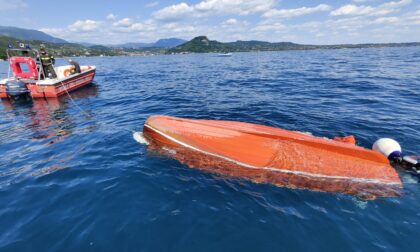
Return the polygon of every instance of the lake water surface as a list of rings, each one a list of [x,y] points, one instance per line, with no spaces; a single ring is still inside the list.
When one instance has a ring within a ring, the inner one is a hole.
[[[177,55],[169,56],[80,58],[79,63],[98,66],[94,85],[72,93],[73,100],[63,97],[57,100],[37,100],[25,103],[0,102],[0,251],[277,251],[312,250],[333,251],[401,250],[414,251],[420,246],[420,185],[417,177],[400,171],[404,184],[403,196],[398,198],[384,198],[367,202],[345,195],[281,188],[265,184],[256,184],[246,180],[221,176],[188,168],[176,161],[147,152],[146,147],[132,140],[132,131],[141,131],[144,121],[151,115],[160,114],[201,119],[219,119],[244,121],[311,133],[318,136],[355,135],[359,145],[369,148],[378,137],[394,137],[407,153],[420,153],[420,47],[401,48],[359,49],[240,53],[221,58],[211,54]],[[7,76],[7,62],[0,62],[0,76]]]

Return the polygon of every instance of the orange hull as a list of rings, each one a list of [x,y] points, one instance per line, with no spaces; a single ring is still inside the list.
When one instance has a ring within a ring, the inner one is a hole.
[[[193,120],[163,116],[152,116],[145,123],[143,131],[145,137],[150,143],[149,148],[172,157],[189,166],[225,175],[248,178],[255,182],[266,183],[293,188],[309,189],[319,191],[344,193],[369,198],[391,196],[398,196],[402,185],[401,181],[397,173],[390,165],[387,158],[378,153],[348,143],[310,136],[305,134],[266,126],[230,121],[202,120]]]

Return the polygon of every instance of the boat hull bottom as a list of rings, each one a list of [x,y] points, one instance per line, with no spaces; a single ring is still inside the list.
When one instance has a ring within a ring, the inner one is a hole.
[[[319,192],[340,193],[354,196],[366,200],[372,200],[378,197],[397,197],[401,195],[401,185],[393,185],[371,182],[367,183],[356,179],[328,178],[314,177],[290,172],[278,171],[266,169],[251,168],[219,157],[204,154],[200,152],[180,145],[171,141],[145,126],[143,132],[146,139],[149,143],[148,150],[177,160],[189,167],[217,174],[240,178],[248,179],[256,183],[261,183],[272,184],[276,186],[297,189],[306,189]]]

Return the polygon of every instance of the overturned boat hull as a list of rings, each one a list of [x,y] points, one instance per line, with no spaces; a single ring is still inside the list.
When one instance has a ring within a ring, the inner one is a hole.
[[[194,120],[163,116],[152,116],[145,122],[143,132],[145,137],[150,143],[149,148],[153,150],[176,159],[188,166],[220,174],[249,179],[255,182],[272,184],[292,188],[308,189],[318,191],[343,193],[368,198],[392,196],[398,196],[402,185],[400,178],[387,159],[380,154],[351,144],[312,136],[297,132],[259,125],[230,121],[202,120]]]

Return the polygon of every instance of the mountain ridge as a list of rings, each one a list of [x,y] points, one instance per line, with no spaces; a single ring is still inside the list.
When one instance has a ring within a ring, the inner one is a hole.
[[[18,39],[16,40],[37,41],[43,41],[51,43],[66,43],[77,44],[82,45],[86,47],[97,46],[103,46],[115,48],[120,47],[120,48],[135,49],[154,47],[159,48],[170,48],[175,47],[188,41],[177,38],[166,38],[160,39],[153,43],[131,42],[120,44],[115,44],[105,45],[96,43],[82,42],[70,42],[63,39],[52,36],[44,32],[37,30],[33,29],[29,29],[11,26],[0,26],[0,36],[3,36]]]
[[[55,37],[52,36],[44,32],[38,30],[32,29],[28,29],[10,26],[0,26],[0,35],[8,37],[10,37],[22,40],[30,40],[43,41],[53,43],[68,43],[66,40]]]
[[[56,57],[65,57],[88,56],[94,56],[107,55],[111,56],[118,55],[122,55],[125,53],[120,51],[111,49],[106,47],[102,48],[92,48],[86,47],[82,45],[73,43],[55,43],[37,40],[24,40],[20,39],[16,42],[17,38],[9,37],[0,35],[0,59],[7,59],[6,50],[10,44],[11,45],[16,48],[18,48],[18,42],[30,46],[31,48],[39,50],[42,43],[45,46],[48,52]]]
[[[107,46],[112,47],[131,48],[129,49],[147,48],[151,47],[160,48],[170,48],[175,47],[188,41],[182,39],[176,38],[163,38],[165,39],[160,39],[153,43],[132,42],[125,43],[121,44],[107,45]]]
[[[199,36],[187,41],[180,39],[172,38],[159,40],[154,43],[138,43],[141,45],[149,45],[146,47],[129,47],[109,46],[87,43],[70,43],[66,41],[61,43],[47,42],[44,40],[23,40],[18,38],[0,35],[0,59],[6,59],[6,49],[9,43],[14,43],[15,45],[19,42],[29,44],[35,48],[39,48],[39,44],[45,44],[48,49],[53,54],[58,57],[93,56],[111,56],[122,55],[131,56],[165,54],[188,53],[209,53],[213,52],[217,53],[234,52],[263,51],[301,50],[324,49],[359,48],[393,47],[412,46],[420,46],[420,42],[398,43],[376,43],[354,44],[330,45],[307,45],[290,42],[270,42],[254,40],[245,41],[241,40],[230,42],[222,42],[208,39],[207,36]],[[174,43],[179,45],[171,47]]]
[[[396,43],[375,43],[353,44],[323,45],[315,45],[299,44],[291,42],[270,42],[254,40],[244,41],[240,40],[233,42],[221,42],[209,39],[205,36],[198,36],[187,42],[171,49],[167,50],[167,54],[182,53],[207,53],[214,52],[216,53],[233,52],[262,51],[271,51],[294,50],[332,49],[351,48],[365,48],[388,47],[416,46],[420,46],[420,42]]]

